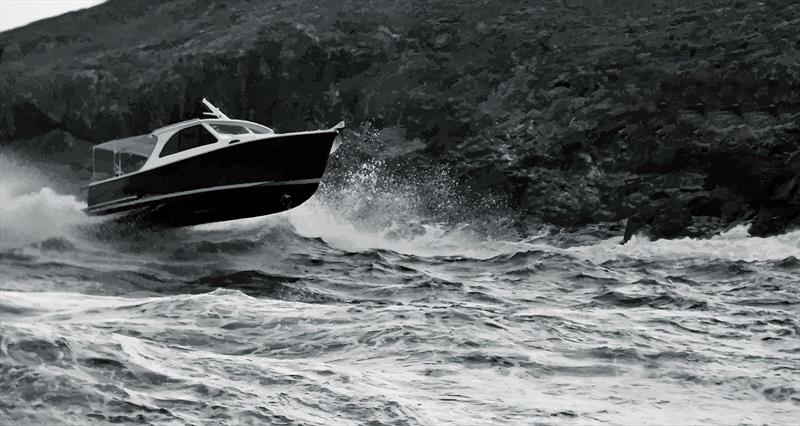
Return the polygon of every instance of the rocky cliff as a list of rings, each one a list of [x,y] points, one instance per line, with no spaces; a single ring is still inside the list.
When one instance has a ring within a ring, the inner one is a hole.
[[[736,223],[752,222],[751,234],[765,235],[800,226],[800,5],[793,1],[668,0],[640,1],[318,1],[112,0],[97,7],[54,18],[0,34],[0,139],[4,148],[83,170],[90,144],[139,133],[198,114],[198,99],[208,97],[230,114],[288,130],[315,128],[345,119],[356,130],[369,124],[391,148],[386,157],[446,163],[476,190],[503,194],[525,224],[549,223],[566,229],[627,222],[627,235],[644,229],[654,237],[703,236]]]

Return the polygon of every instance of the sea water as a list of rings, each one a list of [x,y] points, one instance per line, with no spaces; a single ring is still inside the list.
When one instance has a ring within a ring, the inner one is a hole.
[[[742,225],[710,239],[648,240],[641,236],[622,246],[618,237],[568,245],[545,230],[524,234],[477,224],[488,209],[457,197],[445,173],[388,180],[377,162],[350,167],[335,184],[324,183],[318,194],[299,208],[273,216],[173,230],[149,230],[86,217],[77,197],[53,190],[37,171],[5,164],[0,202],[0,424],[392,424],[796,424],[800,415],[800,230],[769,238],[750,238]]]

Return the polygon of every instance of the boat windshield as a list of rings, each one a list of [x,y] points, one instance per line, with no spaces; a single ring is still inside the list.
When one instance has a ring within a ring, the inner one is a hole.
[[[247,134],[251,132],[246,128],[244,126],[227,124],[211,124],[211,127],[219,134],[234,135]]]

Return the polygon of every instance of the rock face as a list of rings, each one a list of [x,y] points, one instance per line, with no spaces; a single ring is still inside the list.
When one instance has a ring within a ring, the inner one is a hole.
[[[751,234],[768,236],[800,225],[800,6],[794,1],[633,1],[407,1],[175,1],[113,0],[101,5],[0,34],[0,140],[4,147],[43,159],[85,168],[87,144],[147,132],[155,127],[197,115],[199,98],[209,97],[231,115],[293,130],[329,125],[343,119],[356,128],[366,122],[393,138],[397,156],[446,163],[474,188],[504,194],[524,222],[571,228],[627,220],[627,235],[646,229],[654,237],[704,236],[737,223],[752,222]]]

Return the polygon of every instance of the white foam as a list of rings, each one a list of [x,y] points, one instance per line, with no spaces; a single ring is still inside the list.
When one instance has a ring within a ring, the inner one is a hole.
[[[376,228],[369,223],[372,219],[361,222],[350,217],[347,211],[334,210],[322,201],[315,199],[288,214],[289,222],[297,233],[306,237],[321,238],[333,247],[346,251],[360,252],[375,249],[382,249],[418,256],[459,256],[480,259],[485,259],[504,254],[538,250],[574,256],[598,263],[621,258],[632,258],[648,260],[717,259],[736,261],[767,261],[780,260],[792,256],[800,259],[800,230],[772,237],[749,237],[747,225],[739,225],[724,233],[707,239],[682,238],[670,240],[664,239],[653,241],[641,236],[634,237],[625,245],[620,244],[622,237],[614,237],[591,245],[561,248],[546,244],[544,235],[535,235],[522,241],[488,239],[463,226],[454,227],[443,224],[423,224],[414,226],[415,232],[404,234],[400,228],[405,225],[399,222],[385,221],[387,228]],[[382,211],[374,211],[374,215],[383,215]]]
[[[633,237],[628,243],[621,245],[621,237],[611,238],[594,245],[568,248],[565,251],[598,263],[624,257],[640,259],[664,259],[668,260],[689,259],[718,259],[736,261],[761,261],[780,260],[792,256],[800,259],[800,229],[785,234],[771,237],[752,237],[747,234],[749,226],[739,225],[726,232],[708,239],[683,238],[670,240],[665,239],[652,241],[640,236]]]
[[[109,309],[136,305],[162,299],[157,297],[145,298],[131,298],[108,296],[100,296],[66,292],[31,292],[9,291],[0,291],[0,298],[5,306],[35,310],[46,314],[57,312],[61,314],[82,312],[86,310],[104,308]]]
[[[443,224],[404,223],[396,221],[387,221],[385,228],[376,228],[369,223],[371,218],[361,222],[347,218],[346,212],[336,212],[319,200],[313,199],[306,204],[290,212],[287,216],[290,224],[299,235],[310,238],[320,238],[333,247],[347,252],[363,252],[377,249],[388,250],[404,254],[426,257],[435,256],[456,256],[480,259],[490,258],[501,254],[527,250],[529,246],[525,243],[517,242],[488,240],[464,225],[454,227]],[[382,214],[376,210],[375,215]]]
[[[15,245],[38,241],[48,238],[65,236],[73,226],[88,222],[89,218],[82,211],[86,204],[79,201],[75,196],[59,194],[49,187],[40,175],[5,156],[0,159],[2,166],[0,178],[0,242],[5,245]]]

